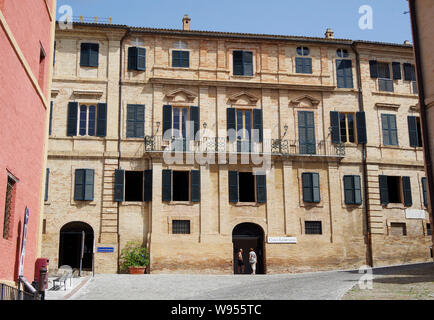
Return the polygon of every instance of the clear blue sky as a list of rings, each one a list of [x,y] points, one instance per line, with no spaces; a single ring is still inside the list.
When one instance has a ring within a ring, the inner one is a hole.
[[[323,37],[325,30],[329,27],[335,31],[335,38],[402,43],[406,40],[412,41],[410,19],[409,14],[404,14],[408,9],[408,0],[215,0],[114,0],[58,0],[58,8],[63,5],[71,5],[74,16],[101,17],[112,17],[112,23],[143,27],[181,29],[182,25],[181,21],[184,14],[188,14],[192,20],[191,25],[192,30],[199,30],[286,35]],[[373,10],[373,30],[360,30],[359,25],[359,8],[363,5],[370,5]]]

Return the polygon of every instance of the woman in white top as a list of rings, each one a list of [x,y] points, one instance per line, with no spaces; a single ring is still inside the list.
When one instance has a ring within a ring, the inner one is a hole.
[[[249,262],[251,266],[252,270],[252,274],[256,274],[256,270],[257,258],[256,254],[253,249],[254,248],[250,248],[249,258]]]

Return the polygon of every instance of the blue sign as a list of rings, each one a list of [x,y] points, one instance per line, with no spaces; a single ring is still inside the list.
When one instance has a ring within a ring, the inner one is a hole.
[[[114,247],[98,247],[97,250],[98,253],[113,253],[114,251]]]

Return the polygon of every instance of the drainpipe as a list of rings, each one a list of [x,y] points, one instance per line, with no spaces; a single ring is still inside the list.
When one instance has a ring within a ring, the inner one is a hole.
[[[366,144],[362,144],[362,157],[363,179],[363,191],[364,195],[365,229],[365,233],[367,249],[366,257],[367,265],[373,267],[372,241],[370,224],[369,205],[368,185],[367,184],[368,179],[367,168]],[[362,85],[361,73],[360,62],[360,56],[355,43],[351,43],[351,47],[354,52],[356,56],[357,83],[358,91],[358,103],[360,112],[364,112],[364,107]]]
[[[434,189],[433,160],[431,157],[431,147],[428,132],[428,122],[426,110],[424,85],[423,76],[421,52],[419,34],[419,29],[417,20],[415,0],[409,0],[410,13],[411,17],[414,53],[416,62],[417,75],[417,79],[419,95],[420,112],[422,131],[424,151],[425,166],[426,170],[428,186],[429,200],[428,198],[429,206],[428,208],[429,212],[431,226],[433,226],[434,220],[433,213]],[[434,245],[434,233],[432,237]]]
[[[118,169],[122,168],[120,165],[121,157],[121,141],[122,109],[122,85],[123,63],[123,45],[124,41],[131,33],[131,29],[128,27],[127,31],[120,41],[120,58],[119,69],[120,67],[119,74],[119,95],[118,118]],[[117,203],[117,227],[118,249],[118,274],[120,270],[119,260],[120,261],[120,232],[119,228],[120,220],[120,202]]]

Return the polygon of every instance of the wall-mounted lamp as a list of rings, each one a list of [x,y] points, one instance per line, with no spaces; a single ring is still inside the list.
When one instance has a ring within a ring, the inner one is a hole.
[[[284,128],[285,131],[284,132],[283,137],[285,137],[289,128],[288,125],[285,125]]]
[[[203,124],[203,128],[206,129],[207,127],[207,123],[205,121]]]
[[[157,127],[156,133],[159,131],[160,123],[158,120],[156,123],[156,129]]]

